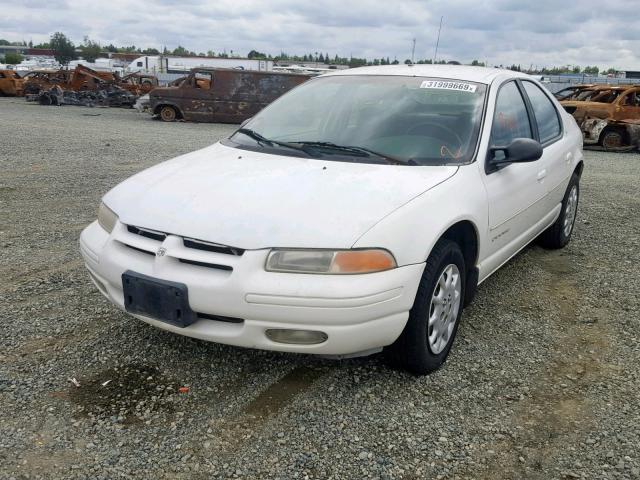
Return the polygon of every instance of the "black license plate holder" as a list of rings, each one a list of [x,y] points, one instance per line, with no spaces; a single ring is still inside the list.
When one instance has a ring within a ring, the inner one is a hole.
[[[189,303],[187,286],[182,283],[158,279],[128,270],[122,274],[122,279],[125,308],[127,312],[144,316],[183,328],[189,326],[197,320],[197,315],[190,307]]]

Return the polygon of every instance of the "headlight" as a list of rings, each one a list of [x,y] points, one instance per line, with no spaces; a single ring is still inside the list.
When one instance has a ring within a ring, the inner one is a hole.
[[[342,250],[301,250],[293,249],[289,250],[275,249],[269,253],[265,267],[266,271],[279,272],[329,274],[357,274],[377,272],[395,268],[397,264],[392,254],[382,249]]]
[[[103,229],[109,233],[111,233],[115,226],[118,216],[110,209],[103,203],[101,201],[98,211],[98,222]]]

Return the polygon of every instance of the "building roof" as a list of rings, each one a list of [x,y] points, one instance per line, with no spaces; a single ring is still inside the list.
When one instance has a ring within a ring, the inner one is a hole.
[[[491,83],[498,77],[512,77],[517,78],[530,77],[526,74],[503,69],[471,66],[453,65],[444,65],[414,64],[412,65],[396,65],[374,66],[362,67],[332,72],[328,73],[322,76],[345,75],[388,75],[409,76],[443,78],[463,80],[487,84]]]

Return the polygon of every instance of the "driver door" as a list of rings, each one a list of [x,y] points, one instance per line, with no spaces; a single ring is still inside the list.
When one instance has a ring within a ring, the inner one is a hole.
[[[499,168],[490,168],[488,162],[493,154],[489,151],[483,177],[487,193],[488,207],[489,251],[493,254],[497,254],[495,260],[498,266],[531,240],[531,234],[527,232],[546,215],[544,199],[547,194],[543,180],[545,175],[543,164],[539,161],[508,164]],[[490,146],[506,146],[517,138],[534,138],[530,115],[527,110],[519,85],[514,80],[501,85],[497,98],[491,133]]]

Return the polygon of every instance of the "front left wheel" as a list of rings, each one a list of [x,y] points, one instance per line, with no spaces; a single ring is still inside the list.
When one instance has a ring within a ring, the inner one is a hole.
[[[172,122],[176,120],[177,114],[175,109],[171,106],[165,105],[160,110],[160,117],[163,121],[168,122]]]
[[[398,339],[391,345],[385,348],[385,354],[390,363],[394,366],[405,369],[415,374],[423,375],[437,370],[446,360],[454,340],[463,308],[466,280],[466,271],[464,257],[458,243],[442,238],[434,247],[427,261],[414,303],[404,330]]]

